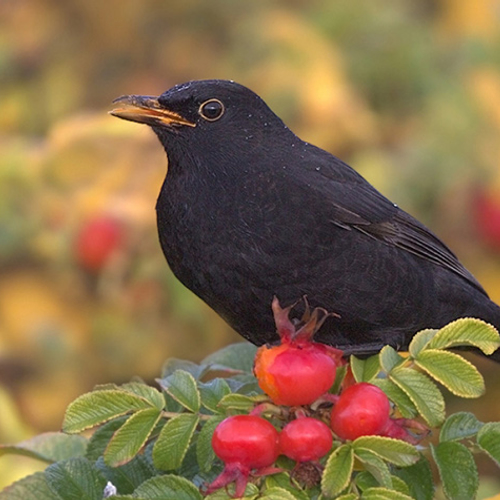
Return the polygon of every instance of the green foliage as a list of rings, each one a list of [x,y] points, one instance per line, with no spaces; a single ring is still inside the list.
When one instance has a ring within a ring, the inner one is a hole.
[[[14,445],[0,445],[0,456],[6,454],[11,454],[24,455],[32,458],[50,463],[71,458],[85,455],[87,447],[88,440],[82,436],[76,435],[72,435],[56,432],[48,432]]]
[[[488,423],[483,426],[479,431],[477,435],[477,441],[480,448],[483,449],[500,467],[500,425],[499,421],[494,423]]]
[[[380,365],[379,356],[375,355],[363,360],[355,357],[356,356],[350,356],[350,364],[352,372],[356,382],[371,382],[376,377],[380,370]]]
[[[396,470],[395,474],[405,482],[409,489],[410,496],[417,500],[433,500],[434,496],[434,490],[432,473],[430,464],[426,457],[422,456],[419,461],[414,464],[407,467]]]
[[[160,384],[165,391],[176,401],[181,405],[192,412],[198,412],[201,403],[199,391],[197,387],[195,378],[189,372],[182,370],[176,370],[173,374],[168,377],[161,380]]]
[[[200,418],[193,414],[180,414],[167,421],[162,430],[153,448],[153,459],[155,466],[162,470],[174,470],[180,467],[186,454],[195,430]]]
[[[416,462],[420,456],[415,447],[403,441],[386,437],[378,436],[363,436],[356,439],[353,443],[353,448],[356,455],[359,450],[368,450],[382,459],[395,465],[403,467],[410,465]]]
[[[100,390],[82,395],[69,406],[64,419],[63,426],[63,430],[70,433],[80,432],[87,429],[103,423],[119,416],[132,412],[150,408],[154,405],[144,398],[139,396],[134,395],[125,390],[114,389],[112,390]]]
[[[159,421],[162,413],[156,408],[147,408],[149,409],[140,410],[130,416],[127,420],[113,435],[104,453],[104,459],[107,465],[116,467],[130,461],[143,447]]]
[[[337,448],[330,456],[326,464],[322,479],[321,487],[324,495],[332,496],[336,496],[346,489],[350,481],[352,475],[354,464],[354,455],[352,446],[349,444],[344,444]]]
[[[43,500],[102,499],[104,491],[117,491],[116,499],[132,498],[145,500],[194,499],[226,500],[232,496],[232,485],[203,497],[203,485],[212,481],[223,469],[210,444],[214,430],[226,416],[250,412],[257,406],[278,429],[294,414],[291,408],[274,406],[257,388],[250,372],[255,348],[247,344],[236,344],[210,356],[198,365],[177,360],[167,362],[158,383],[163,392],[139,382],[97,387],[95,391],[81,396],[68,406],[63,425],[64,433],[48,433],[15,446],[1,447],[0,452],[25,455],[51,463],[45,472],[32,475],[1,492],[0,499],[33,498]],[[357,381],[370,381],[384,390],[395,407],[393,418],[422,419],[433,427],[441,427],[437,445],[426,445],[423,440],[418,447],[403,440],[380,436],[362,436],[353,441],[334,441],[331,452],[321,460],[321,481],[306,482],[300,475],[293,461],[283,457],[278,460],[276,473],[248,484],[244,498],[253,499],[296,500],[337,498],[345,500],[433,500],[435,488],[431,467],[437,468],[446,499],[475,498],[479,481],[473,453],[483,452],[500,466],[500,423],[481,423],[472,413],[462,412],[445,417],[445,402],[437,382],[456,395],[467,398],[478,397],[484,392],[484,383],[476,368],[457,354],[442,350],[452,346],[473,346],[489,352],[500,344],[499,337],[490,326],[476,320],[461,319],[440,330],[426,330],[416,335],[406,357],[387,346],[377,355],[362,361],[351,356],[352,373]],[[326,401],[302,410],[327,422],[331,403]],[[88,428],[96,428],[90,438],[77,435]],[[344,380],[345,370],[339,370],[339,377]]]
[[[45,477],[50,489],[63,500],[81,499],[79,500],[101,500],[106,481],[94,465],[86,459],[80,457],[58,462],[51,465],[45,470]]]
[[[459,412],[449,416],[441,428],[440,434],[439,438],[440,442],[460,440],[473,437],[476,435],[483,425],[472,413],[464,412]]]
[[[436,385],[425,375],[411,368],[399,367],[392,371],[389,376],[391,381],[395,383],[410,399],[417,409],[420,414],[430,426],[435,427],[440,425],[443,421],[445,417],[445,404],[443,396]]]
[[[432,454],[437,465],[442,482],[444,491],[448,499],[449,498],[458,500],[475,498],[479,481],[476,467],[472,453],[467,447],[460,443],[452,441],[448,441],[440,443],[435,447],[431,445]]]

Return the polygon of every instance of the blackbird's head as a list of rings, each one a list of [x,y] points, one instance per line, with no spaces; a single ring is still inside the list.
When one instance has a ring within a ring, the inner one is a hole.
[[[179,150],[181,154],[189,150],[190,154],[198,152],[205,155],[211,152],[224,154],[224,150],[239,151],[240,155],[244,149],[252,150],[259,144],[276,141],[276,136],[279,131],[288,136],[290,132],[283,123],[270,109],[259,96],[247,88],[232,81],[220,80],[200,80],[177,85],[157,97],[135,95],[121,96],[113,102],[118,106],[111,111],[112,115],[123,119],[146,124],[153,128],[169,155]]]

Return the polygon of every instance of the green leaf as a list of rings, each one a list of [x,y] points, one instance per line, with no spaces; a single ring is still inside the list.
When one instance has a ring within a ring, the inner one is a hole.
[[[428,374],[447,388],[451,392],[459,397],[468,398],[475,398],[481,396],[485,390],[484,379],[475,367],[461,356],[452,352],[432,349],[428,349],[421,352],[415,360],[416,365],[425,370]]]
[[[335,496],[340,494],[348,485],[350,481],[354,464],[354,455],[352,446],[349,444],[344,444],[335,450],[328,459],[322,476],[321,487],[322,491],[325,496]]]
[[[132,495],[128,494],[125,494],[121,495],[112,495],[110,498],[113,500],[149,500],[149,499],[142,497],[136,497]]]
[[[426,348],[431,339],[435,336],[437,330],[433,329],[427,329],[419,331],[417,334],[415,334],[410,343],[408,348],[410,355],[414,358],[416,358],[422,350]]]
[[[209,410],[215,413],[220,413],[221,410],[218,405],[221,399],[232,392],[227,382],[221,378],[216,378],[206,383],[199,383],[199,389],[201,397],[201,404]]]
[[[119,390],[100,390],[100,391],[88,393],[82,395],[69,405],[66,411],[63,424],[63,431],[71,433],[77,433],[108,421],[116,417],[135,411],[147,408],[151,408],[151,403],[144,398]]]
[[[36,472],[8,486],[0,492],[0,500],[61,500],[61,497],[59,496],[50,489],[47,483],[44,472]]]
[[[475,436],[484,424],[478,421],[474,414],[467,412],[459,412],[449,416],[446,420],[441,428],[439,438],[440,442],[449,441],[457,441]]]
[[[151,406],[155,407],[159,410],[163,410],[165,405],[165,399],[162,393],[153,387],[147,385],[143,383],[131,382],[132,383],[123,384],[120,389],[131,393],[141,397],[145,399],[150,402]]]
[[[336,500],[358,500],[360,497],[357,495],[353,493],[349,493],[336,497]]]
[[[406,393],[390,380],[386,378],[377,378],[370,382],[383,390],[390,400],[394,403],[401,414],[405,418],[414,418],[418,413],[417,409]]]
[[[379,486],[379,484],[375,477],[372,474],[365,470],[362,470],[356,474],[355,479],[355,485],[361,492],[367,489],[374,487]]]
[[[451,441],[441,443],[435,447],[431,444],[431,451],[438,468],[443,487],[444,492],[447,498],[451,500],[470,500],[476,497],[479,482],[477,469],[474,460],[473,456],[469,449],[460,443]]]
[[[190,361],[177,359],[178,358],[169,358],[164,364],[162,368],[161,375],[161,379],[167,378],[171,375],[178,370],[182,370],[187,372],[191,374],[197,381],[203,376],[206,371],[207,367],[199,365]]]
[[[146,442],[161,417],[161,411],[156,408],[149,408],[134,413],[114,434],[104,452],[104,459],[106,464],[115,467],[122,465],[128,462],[137,455]]]
[[[374,487],[368,489],[364,491],[361,497],[362,500],[414,500],[413,498],[401,492],[381,487]]]
[[[14,445],[0,445],[0,455],[9,454],[23,455],[32,458],[50,463],[75,457],[84,456],[88,442],[88,439],[82,436],[70,435],[58,432],[47,432],[26,440]]]
[[[392,489],[393,489],[400,492],[405,494],[411,496],[409,487],[404,480],[399,477],[395,475],[391,475],[392,485]]]
[[[378,484],[388,488],[392,488],[392,483],[391,474],[387,465],[377,454],[368,449],[358,448],[354,447],[355,456],[363,465],[366,470],[374,477]]]
[[[500,466],[500,422],[493,422],[485,424],[478,433],[477,438],[477,442],[480,448],[483,450]]]
[[[115,467],[107,466],[104,462],[103,456],[96,461],[95,466],[107,480],[111,482],[122,495],[130,494],[145,481],[158,474],[158,472],[149,460],[144,454],[140,454],[123,466]]]
[[[220,409],[225,411],[230,409],[235,410],[239,410],[247,412],[251,410],[255,405],[257,401],[255,397],[243,395],[243,394],[232,393],[225,396],[220,400],[219,405]]]
[[[379,436],[363,436],[356,439],[352,444],[356,456],[362,450],[368,450],[386,461],[398,466],[403,467],[413,464],[419,459],[420,455],[414,446],[402,440]]]
[[[200,500],[203,498],[197,487],[188,480],[182,477],[171,474],[161,476],[157,476],[146,481],[135,490],[133,496],[142,497],[152,500]]]
[[[438,331],[428,345],[429,349],[445,349],[460,346],[474,346],[481,350],[486,354],[492,354],[500,345],[500,336],[497,330],[491,325],[479,319],[473,318],[461,318],[450,323]]]
[[[403,479],[409,488],[409,495],[418,500],[433,500],[434,496],[434,487],[432,473],[430,464],[426,457],[422,456],[419,461],[414,464],[404,468],[399,468],[395,470],[395,474],[399,477]]]
[[[87,446],[85,457],[91,461],[96,461],[99,457],[103,455],[108,444],[115,432],[117,430],[125,423],[128,418],[128,415],[124,415],[108,422],[97,429],[91,436]]]
[[[104,488],[106,484],[106,480],[102,476],[86,458],[75,458],[56,463],[49,466],[45,471],[45,477],[48,485],[51,490],[59,495],[62,500],[102,500]]]
[[[196,441],[197,433],[196,431],[192,440],[187,449],[186,455],[184,457],[181,465],[175,472],[175,474],[186,478],[192,480],[198,475],[202,475],[206,477],[212,473],[212,471],[222,472],[222,470],[219,470],[221,465],[220,463],[214,463],[212,469],[209,474],[200,474],[200,469],[197,461],[196,446]]]
[[[442,423],[445,417],[445,405],[443,397],[436,385],[425,375],[413,369],[401,367],[390,373],[390,379],[406,393],[422,416],[431,427],[437,427]]]
[[[377,355],[372,356],[366,359],[361,359],[354,357],[356,356],[351,355],[350,360],[350,364],[352,372],[356,382],[371,382],[375,378],[378,373],[380,369],[380,365],[379,356]]]
[[[264,491],[264,493],[258,498],[264,500],[264,499],[271,500],[297,500],[297,497],[295,496],[289,491],[283,488],[277,487],[273,487]]]
[[[164,426],[153,448],[153,460],[156,467],[161,470],[172,470],[180,467],[185,456],[199,420],[199,416],[192,414],[182,414],[169,420]]]
[[[386,345],[381,349],[379,356],[380,361],[380,365],[384,372],[389,373],[396,367],[403,363],[405,359],[398,353],[395,349],[388,345]]]
[[[198,412],[201,405],[201,401],[200,394],[198,390],[195,378],[190,373],[183,370],[177,370],[170,376],[160,381],[162,388],[166,390],[169,395],[184,407],[193,412]]]
[[[253,364],[257,348],[256,346],[247,342],[240,342],[228,346],[206,357],[201,363],[201,365],[210,365],[212,370],[216,369],[220,369],[224,370],[228,369],[239,372],[253,373]]]
[[[328,392],[332,394],[338,394],[340,391],[343,382],[347,373],[347,364],[343,364],[345,365],[338,366],[336,370],[335,378],[334,383]]]
[[[231,500],[235,498],[235,488],[233,483],[230,483],[226,488],[217,490],[217,491],[205,497],[205,500]],[[259,494],[259,490],[257,486],[252,483],[248,483],[244,492],[244,496],[237,500],[252,500],[257,499]]]
[[[201,471],[206,472],[210,471],[212,467],[213,461],[215,458],[215,454],[213,450],[211,442],[214,431],[218,424],[224,420],[224,416],[215,416],[206,421],[198,435],[196,446],[197,462]]]
[[[302,500],[310,500],[311,496],[307,492],[303,490],[297,482],[287,473],[283,472],[267,476],[265,480],[265,488],[270,489],[276,487],[278,487],[286,490],[293,494],[295,499]]]

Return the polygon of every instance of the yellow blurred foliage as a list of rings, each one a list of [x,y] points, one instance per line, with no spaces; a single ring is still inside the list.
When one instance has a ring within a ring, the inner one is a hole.
[[[16,349],[29,351],[33,347],[43,342],[43,336],[47,334],[59,336],[61,341],[71,350],[78,350],[83,348],[83,341],[87,328],[85,317],[87,313],[85,305],[80,303],[70,308],[67,303],[67,297],[57,291],[46,275],[23,270],[6,276],[0,283],[0,321],[4,328],[2,335],[4,340],[11,344]]]
[[[24,423],[16,403],[7,391],[0,384],[0,443],[13,444],[24,440],[32,436],[33,431]],[[15,481],[27,475],[44,468],[44,464],[23,457],[6,455],[0,458],[1,462],[0,473],[0,490]]]
[[[68,196],[73,200],[74,216],[80,219],[99,212],[116,213],[126,219],[130,218],[141,223],[150,223],[154,221],[154,202],[166,172],[167,162],[164,152],[156,147],[156,141],[150,130],[145,127],[134,128],[103,113],[72,117],[68,120],[59,122],[49,135],[48,142],[49,153],[45,164],[46,174],[54,183],[60,197],[60,201],[67,204]],[[49,192],[49,198],[53,199],[54,193]],[[127,203],[116,203],[124,198]]]
[[[263,93],[269,95],[282,93],[291,95],[296,94],[298,101],[295,106],[303,112],[297,130],[299,136],[307,138],[334,150],[351,143],[372,143],[377,137],[376,120],[360,94],[356,92],[350,84],[339,49],[320,35],[314,27],[297,14],[285,9],[270,9],[262,21],[262,33],[267,45],[275,47],[274,52],[261,64],[251,68],[248,78]],[[290,53],[291,62],[281,57],[282,51]]]
[[[471,36],[487,39],[498,34],[500,4],[500,0],[440,0],[442,12],[439,27],[446,36],[458,37]]]
[[[491,125],[500,131],[500,75],[497,68],[491,66],[482,67],[475,69],[470,75],[470,82],[474,93],[481,107],[482,111],[490,121]]]

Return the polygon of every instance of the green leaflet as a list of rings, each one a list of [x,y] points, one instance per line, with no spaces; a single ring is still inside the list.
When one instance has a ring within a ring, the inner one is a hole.
[[[354,455],[352,446],[349,444],[344,444],[335,450],[330,456],[325,466],[322,478],[321,485],[322,491],[325,496],[335,496],[339,494],[348,486],[354,466]]]
[[[437,427],[442,423],[445,417],[445,406],[443,397],[441,393],[434,383],[425,375],[411,368],[398,367],[390,373],[389,378],[393,382],[406,393],[417,409],[422,416],[431,427]]]
[[[156,408],[148,408],[137,412],[130,416],[127,420],[114,434],[107,446],[104,452],[104,460],[106,464],[114,467],[125,464],[137,455],[144,445],[160,419],[162,413]]]
[[[485,390],[484,379],[475,367],[461,356],[452,352],[434,349],[428,349],[421,352],[415,359],[415,363],[432,377],[446,387],[449,391],[458,396],[465,398],[475,398],[481,396]]]
[[[198,415],[187,414],[181,414],[167,421],[162,429],[158,438],[153,448],[153,460],[156,467],[161,470],[173,470],[180,467],[185,456],[199,420]]]
[[[432,454],[437,465],[445,494],[449,500],[469,500],[475,498],[479,481],[477,469],[474,460],[473,456],[469,449],[460,443],[451,441],[441,443],[435,447],[431,445]]]

